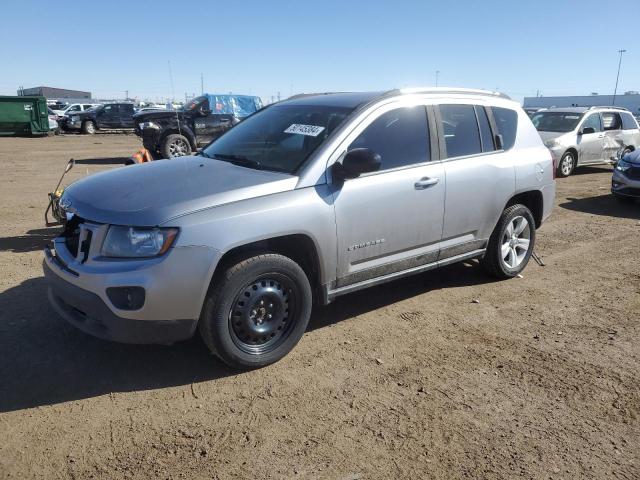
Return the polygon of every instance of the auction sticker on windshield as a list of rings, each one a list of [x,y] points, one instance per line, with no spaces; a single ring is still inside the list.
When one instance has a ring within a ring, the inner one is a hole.
[[[283,132],[286,133],[298,134],[315,137],[319,135],[326,127],[319,126],[299,124],[292,124]]]

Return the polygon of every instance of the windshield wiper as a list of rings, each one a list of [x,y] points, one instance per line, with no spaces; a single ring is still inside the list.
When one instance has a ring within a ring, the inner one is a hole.
[[[244,156],[239,155],[227,154],[222,154],[214,153],[212,158],[217,159],[224,160],[237,165],[249,167],[250,168],[261,169],[261,164],[259,161],[250,159]]]

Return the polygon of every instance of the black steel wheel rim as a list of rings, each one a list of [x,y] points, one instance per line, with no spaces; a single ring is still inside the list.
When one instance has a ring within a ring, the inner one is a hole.
[[[229,325],[232,338],[237,347],[246,353],[259,355],[268,353],[276,349],[289,337],[296,323],[299,293],[296,284],[288,277],[281,274],[272,273],[260,276],[250,283],[244,286],[235,297],[229,313]]]

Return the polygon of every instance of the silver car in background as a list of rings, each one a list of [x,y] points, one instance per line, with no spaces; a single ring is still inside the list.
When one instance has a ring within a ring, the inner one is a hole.
[[[640,146],[640,131],[637,121],[627,109],[615,107],[573,107],[571,108],[554,108],[534,113],[531,118],[543,141],[552,153],[557,169],[558,176],[566,177],[572,174],[577,166],[608,163],[614,164],[621,149],[627,154]]]
[[[240,368],[254,368],[278,361],[297,344],[307,327],[313,303],[326,304],[338,297],[365,288],[460,261],[478,259],[491,275],[504,279],[515,277],[525,268],[534,249],[536,230],[550,214],[556,194],[552,158],[523,109],[507,97],[493,92],[444,88],[305,95],[267,106],[233,127],[197,155],[109,170],[85,178],[66,188],[59,205],[71,216],[63,233],[45,251],[44,267],[52,305],[64,318],[83,331],[106,339],[144,343],[170,343],[191,337],[197,329],[210,350],[229,365]]]

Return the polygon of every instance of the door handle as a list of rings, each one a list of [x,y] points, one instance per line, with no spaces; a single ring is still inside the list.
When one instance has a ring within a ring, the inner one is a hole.
[[[435,185],[439,182],[439,178],[434,177],[432,178],[428,177],[424,177],[414,184],[414,188],[417,190],[422,190],[430,187]]]
[[[597,137],[598,138],[604,138],[604,134],[602,134]]]

